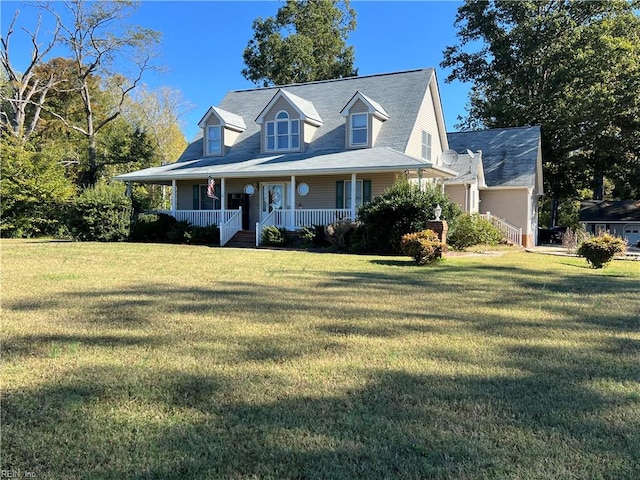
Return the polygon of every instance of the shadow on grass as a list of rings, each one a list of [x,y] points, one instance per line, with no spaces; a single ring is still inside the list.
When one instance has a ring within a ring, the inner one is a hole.
[[[640,467],[640,432],[630,423],[609,420],[611,411],[629,419],[640,404],[638,396],[602,395],[583,384],[595,376],[612,381],[636,381],[633,370],[619,371],[614,363],[589,361],[589,351],[566,352],[524,348],[510,353],[504,365],[525,369],[527,374],[496,377],[454,376],[372,370],[360,372],[366,380],[362,387],[311,396],[292,395],[288,379],[273,371],[249,376],[197,374],[179,371],[149,371],[145,369],[89,368],[75,370],[58,384],[10,394],[3,400],[4,464],[36,472],[40,478],[200,478],[369,478],[557,478],[564,477],[633,479]],[[19,433],[28,431],[32,442]]]

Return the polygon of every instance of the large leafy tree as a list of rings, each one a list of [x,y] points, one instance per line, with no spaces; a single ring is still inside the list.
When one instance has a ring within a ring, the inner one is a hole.
[[[615,0],[596,2],[574,2],[567,0],[510,2],[468,0],[459,8],[456,21],[460,43],[445,50],[442,65],[453,69],[446,81],[459,80],[473,83],[468,113],[462,128],[507,127],[537,124],[542,126],[546,190],[554,199],[552,211],[557,210],[558,201],[574,196],[578,189],[591,186],[597,198],[602,195],[603,176],[609,177],[629,194],[633,190],[626,173],[640,166],[640,157],[638,137],[640,113],[637,91],[640,78],[640,25],[637,14],[638,3]]]
[[[357,71],[354,67],[354,48],[346,44],[349,33],[356,29],[355,12],[349,5],[349,0],[287,0],[286,4],[279,9],[275,17],[256,19],[253,24],[254,36],[249,42],[243,53],[246,68],[242,70],[243,76],[257,84],[261,83],[265,86],[277,84],[284,84],[340,78],[357,75]]]
[[[83,109],[82,121],[78,122],[59,111],[48,109],[49,113],[64,123],[66,127],[84,136],[87,141],[87,166],[82,184],[96,185],[100,168],[97,149],[99,132],[120,115],[130,94],[140,83],[145,72],[152,68],[154,49],[160,38],[159,32],[126,23],[126,18],[137,3],[125,0],[119,1],[90,2],[83,0],[61,1],[70,20],[66,21],[57,11],[57,2],[42,6],[56,16],[60,25],[60,38],[71,54],[72,66],[72,81],[67,86],[79,95]],[[109,93],[108,101],[102,104],[102,111],[96,108],[98,102],[94,95],[92,80],[99,77],[103,82],[103,91]]]

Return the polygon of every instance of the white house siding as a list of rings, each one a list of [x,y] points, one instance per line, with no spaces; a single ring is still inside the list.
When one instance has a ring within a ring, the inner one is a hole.
[[[506,189],[486,190],[480,191],[480,213],[490,213],[502,218],[516,227],[522,228],[523,238],[523,245],[527,247],[534,246],[535,236],[529,221],[530,201],[529,189],[525,188],[518,189]]]
[[[302,130],[304,141],[305,147],[311,143],[315,134],[318,129],[318,127],[316,127],[305,122],[299,122],[301,123],[300,127]]]
[[[438,158],[441,154],[443,150],[440,138],[432,95],[432,82],[426,91],[413,129],[410,136],[405,153],[415,158],[421,158],[422,152],[422,130],[430,134],[432,138],[431,149],[431,157],[430,161],[436,164]]]
[[[465,207],[465,187],[462,185],[446,185],[445,188],[445,192],[451,201],[459,205],[464,211]]]

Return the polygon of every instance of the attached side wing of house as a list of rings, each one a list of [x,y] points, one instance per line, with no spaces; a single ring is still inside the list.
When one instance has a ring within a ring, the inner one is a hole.
[[[541,135],[539,126],[448,133],[450,151],[460,152],[453,168],[461,172],[458,176],[445,182],[445,190],[451,198],[461,204],[466,211],[498,216],[516,228],[522,229],[522,244],[526,247],[537,244],[538,220],[538,200],[543,194]],[[474,160],[481,159],[481,165],[475,165]]]

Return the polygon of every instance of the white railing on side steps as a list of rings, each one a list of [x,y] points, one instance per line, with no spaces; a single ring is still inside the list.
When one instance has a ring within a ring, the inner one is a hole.
[[[220,225],[229,221],[229,219],[237,213],[237,210],[156,210],[149,213],[161,213],[171,215],[179,221],[188,221],[191,225],[198,226]]]
[[[236,211],[232,211],[233,213],[226,222],[222,223],[219,227],[220,233],[220,246],[225,246],[228,242],[236,233],[242,229],[242,206]]]
[[[516,227],[505,220],[499,217],[492,215],[489,211],[485,214],[481,214],[481,217],[489,221],[498,228],[503,236],[507,239],[513,243],[517,245],[522,245],[522,228]]]

